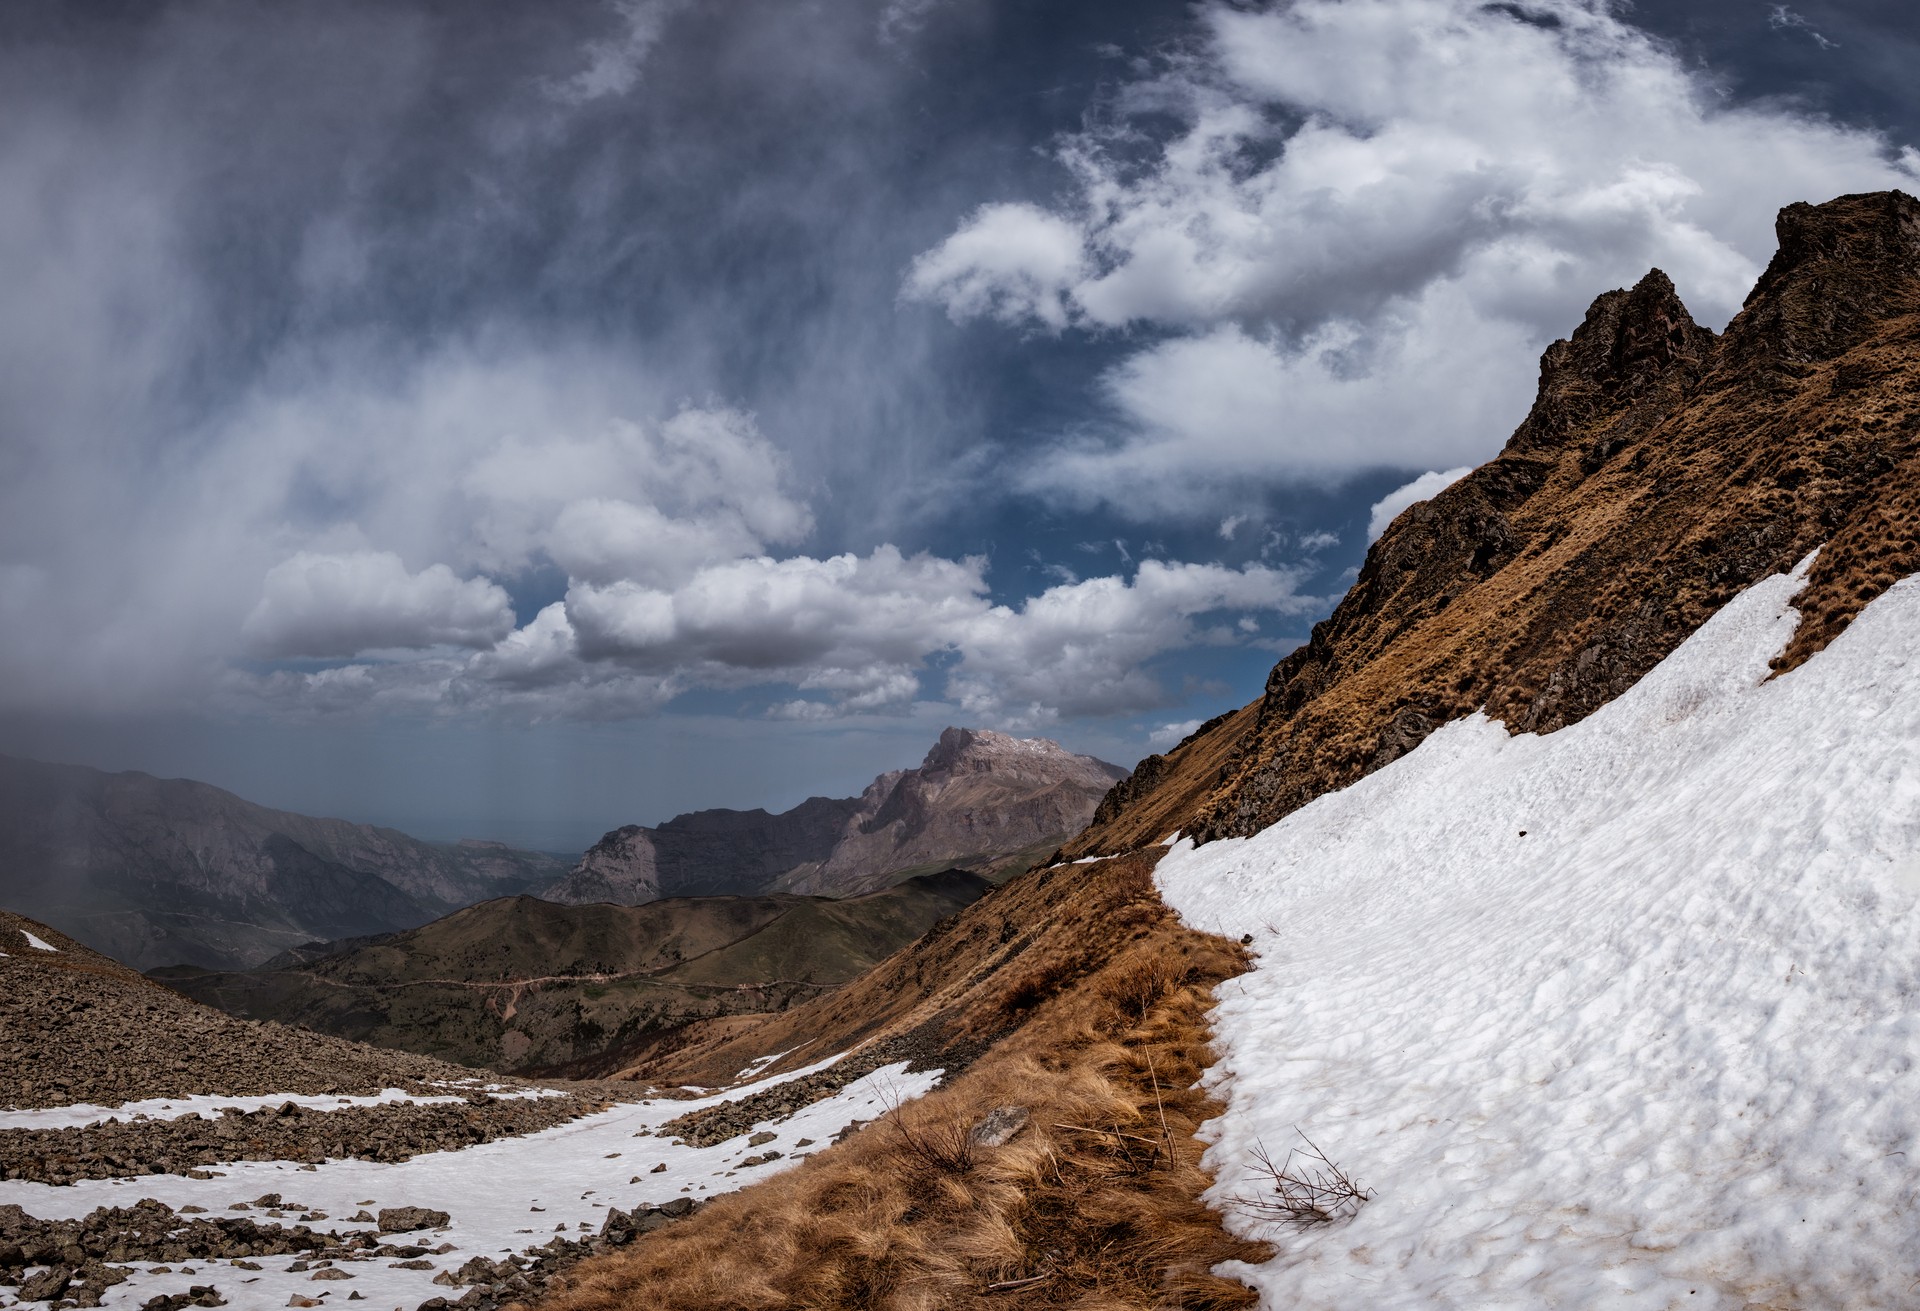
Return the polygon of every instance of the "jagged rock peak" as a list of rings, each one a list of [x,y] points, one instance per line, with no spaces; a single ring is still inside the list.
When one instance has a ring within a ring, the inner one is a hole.
[[[1699,373],[1715,344],[1715,334],[1695,323],[1667,275],[1655,267],[1632,288],[1611,290],[1596,297],[1572,337],[1553,342],[1541,356],[1539,386],[1534,406],[1508,446],[1511,450],[1552,445],[1608,413],[1628,410],[1678,369],[1683,384]]]
[[[1789,367],[1835,357],[1858,343],[1877,321],[1911,300],[1920,277],[1920,200],[1904,192],[1895,190],[1842,196],[1822,204],[1795,203],[1782,209],[1776,218],[1777,251],[1727,331],[1726,363],[1735,367],[1763,361]]]

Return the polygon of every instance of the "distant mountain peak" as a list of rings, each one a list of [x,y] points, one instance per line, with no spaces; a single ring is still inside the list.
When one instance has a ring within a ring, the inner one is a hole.
[[[1085,826],[1103,795],[1126,771],[1043,738],[1023,739],[992,730],[948,726],[917,767],[880,774],[856,799],[811,798],[783,814],[717,809],[679,815],[654,828],[628,826],[609,833],[586,854],[574,871],[542,894],[558,902],[636,904],[662,897],[776,891],[844,896],[874,890],[925,867],[969,863],[980,867],[1019,853],[1057,846]]]

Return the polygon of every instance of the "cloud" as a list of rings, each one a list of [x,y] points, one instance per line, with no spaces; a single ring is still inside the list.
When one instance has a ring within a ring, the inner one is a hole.
[[[955,321],[987,316],[1012,324],[1031,319],[1055,330],[1065,327],[1071,311],[1066,296],[1087,274],[1080,227],[1074,223],[1027,204],[997,204],[982,206],[962,228],[934,249],[916,259],[907,277],[904,294],[911,298],[940,302]]]
[[[618,14],[622,29],[610,37],[590,42],[585,48],[586,66],[564,81],[551,86],[550,93],[557,101],[577,105],[605,97],[625,95],[638,82],[641,68],[661,38],[669,18],[687,6],[688,0],[615,0],[610,7]]]
[[[1777,31],[1792,29],[1803,30],[1821,49],[1838,49],[1838,44],[1825,36],[1804,17],[1783,4],[1776,4],[1771,7],[1768,18],[1769,27]]]
[[[1208,514],[1227,485],[1328,483],[1374,468],[1416,469],[1485,458],[1523,413],[1538,349],[1571,330],[1594,295],[1663,266],[1702,319],[1718,323],[1731,315],[1772,249],[1772,213],[1787,202],[1915,182],[1910,155],[1895,155],[1884,138],[1772,103],[1728,107],[1677,56],[1597,0],[1542,0],[1524,7],[1459,0],[1301,0],[1273,8],[1207,4],[1203,45],[1122,94],[1106,124],[1065,140],[1058,154],[1075,176],[1074,194],[1049,210],[1019,203],[982,206],[911,268],[903,294],[937,304],[957,319],[989,317],[1055,330],[1131,330],[1149,339],[1106,377],[1113,427],[1060,443],[1028,465],[1024,486],[1141,514]]]
[[[1165,704],[1168,695],[1148,666],[1155,657],[1191,646],[1239,641],[1225,630],[1201,628],[1194,619],[1214,611],[1304,612],[1320,602],[1299,592],[1297,572],[1252,564],[1236,570],[1217,564],[1171,563],[1145,559],[1132,580],[1109,576],[1051,588],[1016,608],[994,607],[968,628],[958,644],[962,659],[948,678],[948,696],[973,714],[1031,726],[1077,716],[1129,713]]]
[[[1149,732],[1147,739],[1148,743],[1155,751],[1163,752],[1176,745],[1199,728],[1203,721],[1195,719],[1163,724]]]
[[[624,679],[646,679],[647,696],[628,696],[626,713],[643,713],[692,688],[788,687],[822,695],[777,702],[769,712],[778,718],[813,719],[903,710],[937,696],[991,722],[1026,726],[1074,716],[1129,713],[1166,703],[1169,693],[1148,666],[1155,658],[1190,647],[1244,641],[1245,628],[1208,627],[1195,621],[1211,613],[1301,612],[1319,603],[1298,591],[1296,573],[1264,567],[1145,561],[1133,578],[1103,577],[1055,586],[1015,607],[990,602],[983,558],[952,560],[882,546],[865,556],[750,558],[710,565],[670,590],[625,581],[609,584],[578,583],[525,627],[470,660],[448,691],[462,705],[492,704],[550,715],[609,714],[608,687]]]
[[[1368,542],[1376,540],[1399,514],[1412,505],[1429,499],[1472,471],[1472,466],[1463,466],[1440,472],[1427,472],[1388,493],[1370,507],[1368,527]]]
[[[489,648],[514,629],[512,606],[505,590],[485,578],[461,579],[442,563],[410,573],[397,554],[365,551],[346,554],[299,553],[268,571],[261,599],[243,625],[243,634],[257,653],[271,657],[350,657],[370,650],[448,645]]]

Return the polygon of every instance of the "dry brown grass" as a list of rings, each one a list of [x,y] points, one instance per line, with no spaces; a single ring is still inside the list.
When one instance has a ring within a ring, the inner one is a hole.
[[[1210,987],[1248,964],[1238,946],[1183,929],[1152,894],[1149,860],[1136,857],[1017,880],[946,936],[987,933],[1011,911],[1031,926],[1022,949],[981,969],[954,952],[943,963],[959,980],[937,980],[940,943],[892,962],[896,982],[920,972],[925,1001],[941,1002],[943,1031],[957,1038],[986,1029],[1003,1033],[963,1074],[785,1174],[712,1203],[694,1217],[576,1271],[541,1311],[708,1311],[771,1308],[1227,1308],[1253,1305],[1250,1289],[1210,1272],[1225,1259],[1264,1260],[1266,1249],[1231,1238],[1197,1198],[1209,1182],[1192,1132],[1219,1109],[1193,1087],[1208,1062]],[[1026,1106],[1029,1124],[1002,1148],[964,1147],[966,1133],[996,1106]],[[912,1008],[895,1024],[927,1022]]]

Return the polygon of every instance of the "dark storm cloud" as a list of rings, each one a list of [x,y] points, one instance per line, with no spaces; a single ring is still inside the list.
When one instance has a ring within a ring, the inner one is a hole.
[[[985,184],[1058,171],[1047,158],[947,128],[928,62],[985,31],[977,6],[746,3],[722,7],[630,0],[554,6],[176,4],[117,20],[27,16],[4,41],[7,129],[5,263],[40,279],[4,326],[23,346],[4,401],[20,469],[5,558],[7,695],[19,702],[134,708],[220,694],[229,707],[490,709],[595,716],[652,709],[685,689],[781,681],[803,693],[791,713],[901,709],[923,694],[921,663],[949,652],[968,670],[954,691],[975,711],[1047,719],[1063,706],[1138,709],[1165,694],[1140,668],[1104,671],[1094,692],[1066,634],[1052,650],[1030,592],[993,607],[979,559],[913,551],[991,487],[980,381],[956,367],[955,336],[937,316],[896,308],[900,271]],[[1265,566],[1181,573],[1184,590],[1107,580],[1154,639],[1130,646],[1142,660],[1206,640],[1201,611],[1297,609],[1297,579]],[[352,668],[231,669],[238,656],[364,659]],[[1017,691],[999,699],[986,645],[1022,649]],[[530,622],[497,647],[511,600]],[[452,665],[446,647],[478,647],[483,656]]]

